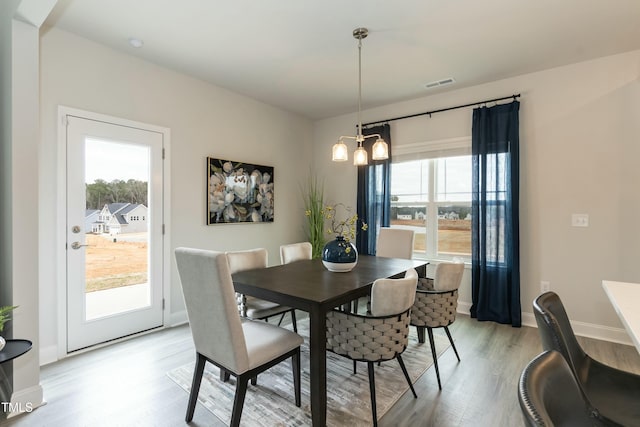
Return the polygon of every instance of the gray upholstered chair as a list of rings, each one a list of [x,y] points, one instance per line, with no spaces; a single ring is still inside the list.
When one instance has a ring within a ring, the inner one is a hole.
[[[525,425],[531,427],[574,426],[608,426],[615,425],[602,418],[598,412],[584,396],[569,366],[563,356],[555,351],[545,351],[529,362],[522,372],[518,387],[518,396],[523,415]]]
[[[584,352],[576,338],[563,304],[558,295],[553,292],[545,292],[534,300],[533,309],[544,350],[554,350],[559,352],[566,360],[583,393],[604,418],[623,426],[640,426],[640,376],[632,373],[620,370],[597,361]]]
[[[364,316],[335,310],[328,313],[326,321],[327,339],[327,350],[353,360],[355,365],[356,360],[367,362],[368,366],[373,424],[377,426],[377,417],[375,391],[374,362],[380,362],[393,359],[397,359],[414,396],[417,397],[401,356],[408,344],[410,309],[415,298],[418,275],[414,269],[408,271],[404,278],[398,279],[379,279],[374,282],[371,291],[371,312]]]
[[[307,242],[296,243],[283,245],[280,246],[280,252],[281,264],[286,264],[300,260],[308,260],[312,259],[312,247],[311,243]]]
[[[413,254],[414,234],[414,230],[384,227],[381,227],[377,238],[376,249],[376,256],[392,258],[412,259]]]
[[[407,229],[392,228],[386,227],[381,227],[377,236],[376,249],[376,256],[390,258],[412,259],[413,253],[414,231]],[[357,313],[358,311],[359,299],[353,300],[353,311]],[[370,296],[368,296],[366,301],[367,303],[367,311],[370,311]]]
[[[295,403],[300,407],[300,346],[304,341],[298,334],[271,324],[246,320],[242,321],[238,311],[227,257],[224,253],[187,248],[176,248],[175,255],[189,322],[196,351],[196,362],[186,415],[186,422],[192,421],[205,365],[207,361],[236,377],[237,381],[230,426],[239,426],[248,381],[267,369],[291,357],[294,381]]]
[[[281,305],[277,303],[238,293],[236,294],[239,311],[242,317],[257,320],[267,320],[271,317],[280,315],[279,327],[287,311],[291,314],[292,324],[295,333],[297,330],[295,311],[293,308]],[[268,254],[266,249],[260,248],[248,250],[226,252],[230,268],[231,274],[242,271],[267,267],[268,259]]]
[[[434,279],[420,278],[414,304],[411,311],[411,325],[417,328],[419,343],[425,343],[424,331],[427,330],[439,388],[442,389],[433,335],[433,328],[444,328],[458,361],[461,361],[448,327],[455,321],[457,307],[458,291],[464,271],[464,263],[441,262],[436,266]]]

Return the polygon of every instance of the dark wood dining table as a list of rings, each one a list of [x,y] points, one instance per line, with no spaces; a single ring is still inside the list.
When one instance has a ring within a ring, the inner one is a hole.
[[[369,293],[371,286],[376,279],[403,275],[408,269],[415,268],[422,274],[427,263],[423,261],[360,255],[356,267],[348,273],[329,272],[319,259],[298,261],[288,264],[259,269],[247,270],[233,274],[234,287],[237,292],[275,302],[300,310],[305,311],[309,314],[310,370],[310,390],[312,421],[313,426],[326,426],[327,389],[326,378],[326,313],[334,308],[347,304],[357,298],[365,296]]]

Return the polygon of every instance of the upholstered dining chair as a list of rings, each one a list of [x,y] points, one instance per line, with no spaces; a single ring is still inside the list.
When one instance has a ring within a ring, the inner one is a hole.
[[[376,256],[394,258],[411,259],[413,255],[414,231],[409,229],[401,229],[397,228],[381,227],[377,238],[376,249]]]
[[[545,351],[536,357],[526,365],[521,374],[518,387],[518,397],[524,420],[526,426],[533,427],[572,426],[608,426],[615,425],[602,418],[598,412],[584,396],[569,366],[563,356],[555,351]]]
[[[286,264],[300,260],[308,260],[312,259],[312,247],[311,243],[307,242],[296,243],[283,245],[280,246],[280,252],[281,264]]]
[[[424,330],[427,330],[439,388],[442,389],[433,334],[433,329],[443,327],[459,362],[460,358],[448,327],[455,321],[457,308],[458,292],[464,270],[464,263],[441,262],[436,266],[434,278],[419,278],[415,301],[411,310],[411,325],[417,327],[418,339],[421,344],[425,342]]]
[[[376,256],[390,258],[412,259],[413,253],[414,231],[407,229],[392,228],[386,227],[381,227],[378,234],[376,244]],[[353,300],[353,311],[357,313],[358,311],[359,299]],[[370,310],[370,295],[366,298],[367,310]]]
[[[620,370],[600,362],[592,358],[582,349],[575,336],[563,304],[560,298],[556,293],[550,291],[542,294],[533,301],[533,309],[544,350],[554,350],[559,352],[567,362],[583,393],[604,418],[624,426],[640,425],[640,376],[635,374]]]
[[[295,313],[293,308],[285,306],[269,301],[237,293],[238,309],[242,317],[244,317],[255,320],[267,320],[271,317],[281,315],[278,325],[279,327],[286,313],[290,313],[294,332],[297,332],[297,327]],[[267,267],[268,259],[268,254],[266,249],[261,248],[251,249],[252,250],[234,251],[226,252],[230,268],[231,274],[242,271]]]
[[[291,357],[294,382],[295,405],[300,407],[300,346],[304,340],[298,334],[268,323],[246,320],[242,321],[237,309],[235,294],[227,257],[224,253],[188,248],[176,248],[175,255],[190,327],[196,351],[196,362],[186,415],[186,422],[192,421],[205,364],[209,362],[236,377],[237,381],[230,426],[239,426],[243,406],[249,380],[256,377],[259,373]]]
[[[373,284],[371,290],[371,311],[366,315],[361,315],[335,310],[328,312],[326,320],[326,340],[327,350],[353,360],[367,362],[373,424],[377,427],[377,418],[374,371],[374,363],[390,360],[397,359],[400,366],[415,398],[418,398],[401,356],[407,347],[409,330],[410,310],[414,300],[418,276],[417,272],[411,268],[402,279],[377,279]]]

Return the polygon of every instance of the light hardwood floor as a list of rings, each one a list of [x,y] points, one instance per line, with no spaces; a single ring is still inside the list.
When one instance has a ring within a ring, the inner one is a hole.
[[[65,426],[183,426],[188,395],[166,376],[167,371],[195,360],[192,341],[187,325],[156,332],[65,359],[42,368],[41,381],[48,403],[31,413],[5,421],[0,426]],[[528,327],[514,328],[489,322],[478,322],[461,314],[450,328],[462,360],[459,364],[450,348],[438,358],[443,389],[439,392],[433,367],[416,382],[417,400],[408,392],[382,419],[379,426],[474,426],[523,426],[517,395],[517,384],[520,373],[525,364],[542,350],[536,329]],[[591,356],[613,366],[640,374],[640,355],[634,347],[581,338],[580,342]],[[224,426],[222,422],[198,404],[191,426]]]

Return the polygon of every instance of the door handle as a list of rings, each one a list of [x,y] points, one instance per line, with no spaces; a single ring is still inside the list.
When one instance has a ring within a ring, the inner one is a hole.
[[[84,246],[90,246],[86,244],[81,244],[77,241],[76,241],[71,244],[71,248],[75,250],[79,249]]]

